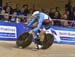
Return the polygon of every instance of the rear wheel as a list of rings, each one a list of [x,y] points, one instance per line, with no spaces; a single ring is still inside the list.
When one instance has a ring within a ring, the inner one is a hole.
[[[28,33],[28,32],[26,32],[22,34],[17,38],[16,43],[17,47],[20,48],[24,48],[30,45],[32,41],[33,36],[31,36],[33,35]]]
[[[47,49],[48,48],[53,44],[54,40],[54,36],[51,34],[45,34],[44,42],[43,45],[42,49]]]

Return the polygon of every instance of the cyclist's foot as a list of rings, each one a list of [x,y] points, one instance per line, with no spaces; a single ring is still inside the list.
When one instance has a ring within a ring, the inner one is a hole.
[[[43,47],[43,41],[39,41],[41,40],[37,38],[35,38],[35,42],[36,46],[35,48],[40,49]]]
[[[36,48],[37,49],[41,49],[42,47],[42,45],[36,45],[35,49]]]
[[[43,42],[39,41],[36,43],[35,42],[36,46],[35,48],[40,49],[43,47]]]

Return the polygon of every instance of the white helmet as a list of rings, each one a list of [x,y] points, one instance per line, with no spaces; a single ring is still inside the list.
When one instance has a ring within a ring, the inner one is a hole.
[[[39,14],[39,11],[36,11],[31,15],[34,16],[36,15]]]

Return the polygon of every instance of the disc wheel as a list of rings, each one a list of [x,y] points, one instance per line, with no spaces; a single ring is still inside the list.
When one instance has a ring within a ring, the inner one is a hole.
[[[22,34],[17,38],[16,43],[17,47],[20,48],[24,48],[30,45],[32,41],[33,36],[31,36],[33,35],[28,33],[28,32],[26,32]]]
[[[51,34],[45,34],[45,36],[42,49],[47,49],[48,48],[53,44],[54,40],[54,36]]]

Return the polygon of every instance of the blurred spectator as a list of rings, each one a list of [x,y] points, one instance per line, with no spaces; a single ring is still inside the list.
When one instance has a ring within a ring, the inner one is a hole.
[[[22,7],[22,15],[23,13],[25,17],[26,16],[29,14],[28,5],[26,4],[25,3]]]
[[[2,9],[0,17],[2,18],[0,20],[4,19],[3,18],[4,13],[5,15],[5,10]]]
[[[9,13],[5,13],[3,16],[2,20],[5,22],[9,22]]]
[[[75,21],[75,11],[73,11],[73,19],[71,19]]]
[[[2,18],[2,14],[1,16],[2,11],[2,7],[0,7],[0,21]]]
[[[0,7],[0,14],[2,10],[2,7]]]
[[[13,9],[8,6],[5,11],[6,12],[10,14],[11,14],[13,13]]]
[[[63,17],[61,21],[61,26],[64,26],[65,27],[69,25],[67,20],[68,18],[67,14],[64,13]]]
[[[5,10],[3,8],[1,12],[2,15],[5,14]]]
[[[16,9],[15,7],[14,12],[18,13],[17,14],[17,15],[21,15],[21,11],[19,5],[20,4],[16,4]]]
[[[27,18],[23,15],[22,14],[20,18],[22,23],[25,24],[26,24],[27,20]]]
[[[12,15],[14,16],[12,16],[10,21],[12,22],[16,22],[16,20],[17,16],[16,18],[17,13],[15,11]]]
[[[54,19],[60,19],[61,17],[59,14],[59,12],[55,12],[54,17]]]
[[[68,2],[65,6],[65,10],[68,14],[68,18],[66,19],[71,20],[73,19],[73,9],[71,4],[71,0],[68,0]]]
[[[21,23],[21,21],[20,17],[16,17],[16,23]]]
[[[29,9],[29,14],[27,15],[28,19],[27,17],[27,22],[28,24],[31,19],[32,13],[33,13],[33,9]]]
[[[72,20],[73,18],[73,12],[70,13],[68,10],[64,12],[66,13],[64,14],[67,14],[67,20]]]
[[[49,12],[49,16],[53,19],[54,19],[55,11],[54,7],[53,9],[52,7]]]
[[[69,16],[70,14],[68,10],[64,12],[63,18],[69,20]]]
[[[49,10],[45,9],[44,13],[48,15],[49,15]]]
[[[6,10],[4,11],[10,14],[12,14],[13,10],[11,6],[10,7],[9,2],[6,2],[6,4],[3,8],[3,10]]]
[[[75,11],[75,5],[73,8],[73,11]]]
[[[68,22],[70,27],[73,27],[74,26],[75,27],[75,11],[73,11],[73,17],[72,17],[72,21],[67,22]],[[72,21],[73,21],[73,22]]]
[[[60,21],[57,20],[61,18],[59,15],[59,12],[55,12],[54,19],[58,19],[54,21],[54,25],[56,26],[60,26]]]
[[[55,15],[58,11],[58,19],[60,19],[61,18],[60,9],[59,7],[56,7],[56,10]]]
[[[73,9],[72,10],[71,0],[68,0],[68,2],[69,3],[65,4],[65,10],[68,11],[70,12],[68,13],[72,13]]]
[[[10,7],[9,2],[6,2],[5,6],[3,8],[5,11],[7,7]]]
[[[54,19],[61,19],[61,16],[59,7],[57,7],[55,8]],[[55,26],[60,26],[61,25],[59,20],[55,20],[54,23]]]

